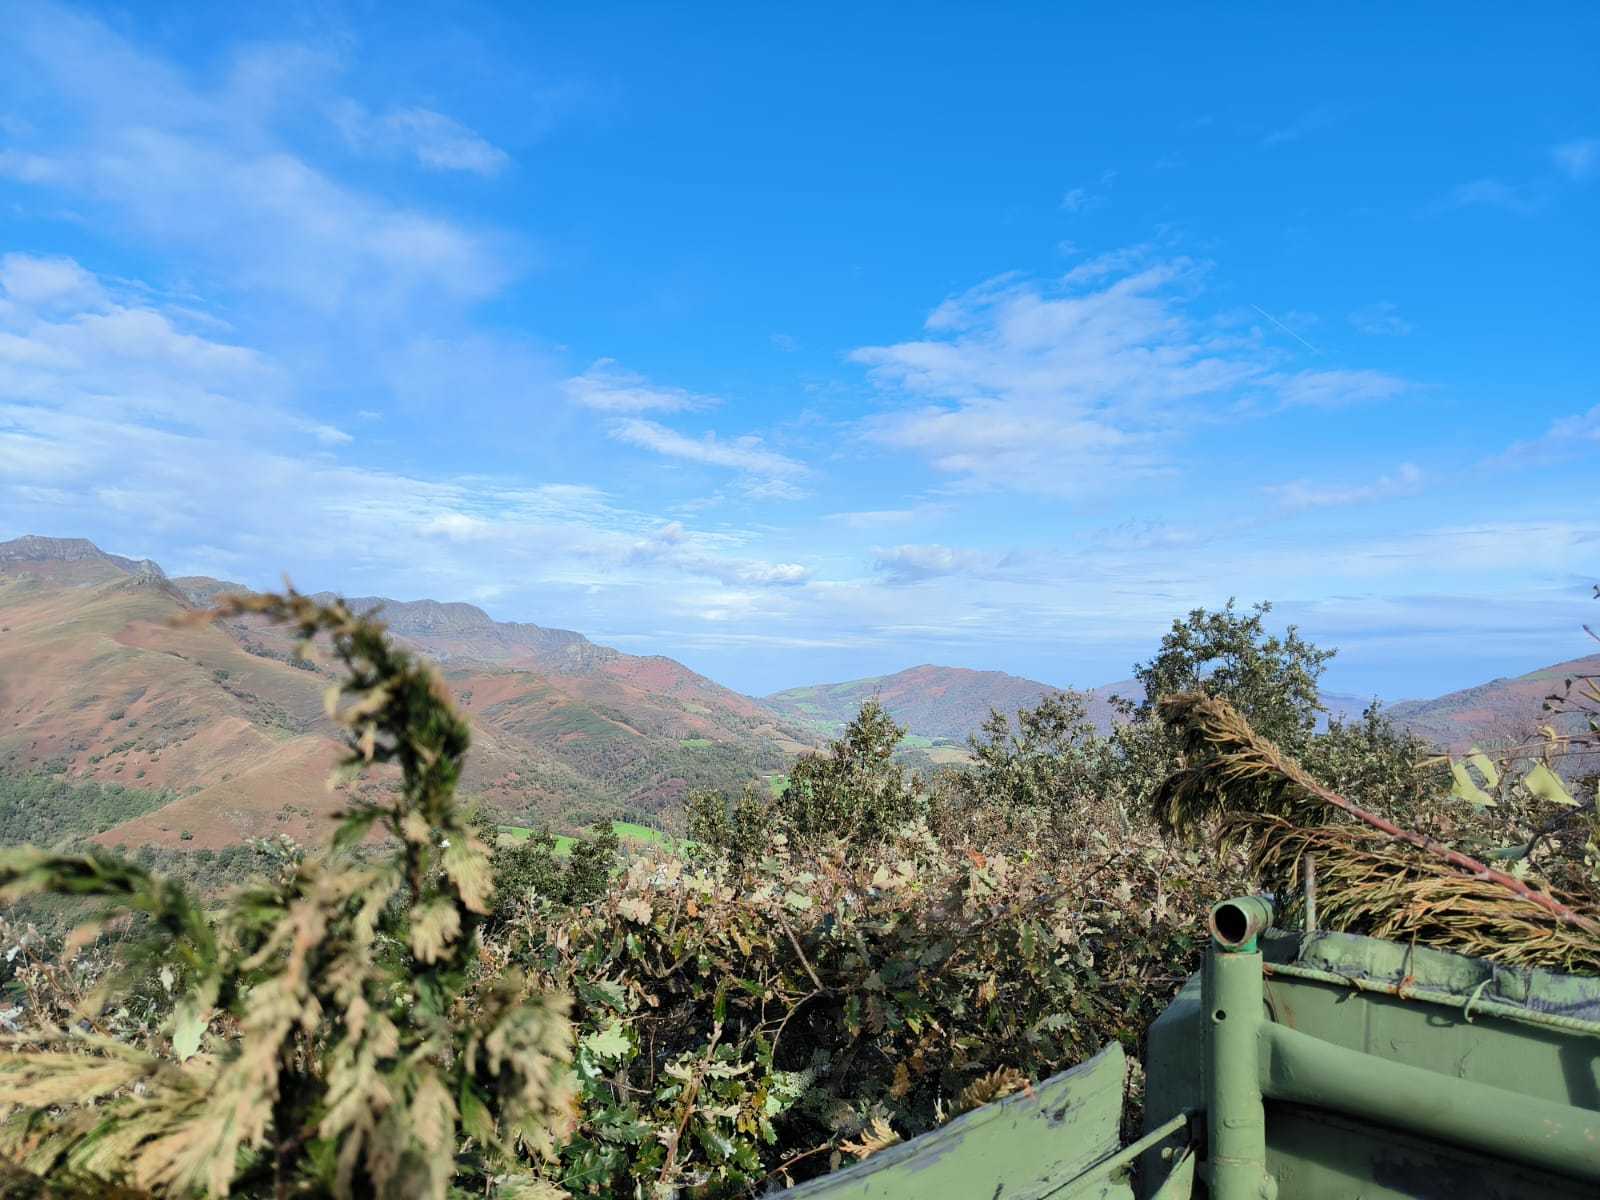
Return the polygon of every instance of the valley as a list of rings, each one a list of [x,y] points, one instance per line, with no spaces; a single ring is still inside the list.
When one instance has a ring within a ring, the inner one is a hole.
[[[345,800],[325,784],[341,751],[336,730],[323,711],[323,693],[335,677],[328,665],[296,658],[288,631],[251,619],[208,624],[193,618],[239,584],[200,576],[170,578],[152,561],[105,553],[87,540],[27,537],[0,544],[0,771],[11,777],[101,785],[129,799],[95,806],[95,828],[70,827],[108,844],[211,850],[277,834],[312,839]],[[359,611],[378,610],[399,642],[433,660],[474,730],[465,788],[511,826],[575,831],[600,818],[672,828],[682,799],[695,787],[736,793],[749,781],[779,790],[792,759],[837,734],[867,700],[876,699],[907,732],[896,757],[918,770],[968,763],[967,739],[991,712],[1033,707],[1055,690],[1050,684],[1009,674],[927,664],[884,676],[786,690],[758,699],[737,693],[667,657],[629,655],[569,630],[496,620],[472,604],[368,596],[349,601]],[[1570,675],[1600,671],[1598,655],[1425,700],[1409,700],[1384,709],[1394,722],[1452,750],[1530,736],[1544,695]],[[1102,733],[1114,722],[1113,696],[1141,700],[1140,684],[1130,679],[1085,690],[1089,718]],[[1357,697],[1325,693],[1326,718],[1356,718],[1366,704]]]

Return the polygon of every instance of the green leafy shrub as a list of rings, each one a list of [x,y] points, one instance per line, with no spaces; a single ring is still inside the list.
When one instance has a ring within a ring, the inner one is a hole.
[[[0,1057],[0,1154],[59,1193],[190,1195],[445,1196],[462,1174],[478,1179],[475,1190],[532,1183],[534,1160],[552,1152],[565,1107],[570,1044],[563,1003],[527,988],[513,972],[476,976],[477,931],[493,894],[488,849],[474,836],[453,796],[469,735],[432,674],[338,601],[324,606],[292,593],[284,596],[229,597],[215,616],[258,614],[295,626],[303,645],[325,634],[348,677],[328,692],[328,709],[348,731],[350,772],[381,763],[399,766],[400,786],[351,803],[327,852],[289,863],[279,877],[238,891],[214,914],[206,912],[183,887],[100,852],[73,857],[24,848],[0,855],[0,901],[43,892],[100,898],[107,912],[144,914],[149,933],[122,948],[121,969],[105,978],[76,1023],[28,1029]],[[92,1022],[109,994],[135,985],[159,968],[177,998],[160,1032],[141,1041],[102,1035]],[[382,854],[359,855],[352,851],[375,829],[386,835]]]
[[[560,1184],[575,1194],[733,1196],[836,1167],[873,1130],[908,1137],[1082,1059],[1114,1037],[1136,1051],[1145,1029],[1198,959],[1196,916],[1221,885],[1208,856],[1174,852],[1152,837],[1119,838],[1083,823],[1072,851],[1059,858],[993,856],[942,842],[914,823],[865,852],[847,853],[844,844],[786,846],[742,867],[651,857],[636,859],[608,894],[589,906],[550,905],[510,926],[493,951],[527,972],[537,990],[564,990],[576,997],[578,1128],[560,1150]]]
[[[825,752],[801,754],[789,771],[787,787],[772,801],[773,818],[791,840],[802,843],[839,842],[854,849],[871,846],[920,813],[924,803],[921,783],[891,757],[905,734],[876,699],[865,702],[839,738],[829,742]]]
[[[535,830],[519,841],[497,845],[491,858],[495,884],[495,918],[498,925],[516,913],[546,902],[581,905],[594,902],[606,893],[619,861],[620,839],[611,820],[601,820],[592,825],[589,837],[575,840],[566,856],[559,854],[557,839],[547,831]]]

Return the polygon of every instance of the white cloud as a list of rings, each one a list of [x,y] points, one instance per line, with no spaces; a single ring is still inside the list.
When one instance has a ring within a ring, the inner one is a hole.
[[[1325,370],[1321,371],[1303,371],[1289,376],[1273,378],[1283,402],[1295,406],[1334,407],[1396,399],[1411,388],[1405,379],[1375,370]]]
[[[12,7],[0,66],[47,87],[74,132],[44,154],[16,147],[0,155],[0,174],[64,191],[92,207],[92,218],[112,230],[125,226],[165,247],[198,252],[245,288],[286,295],[319,312],[341,311],[350,321],[379,318],[405,306],[471,302],[494,294],[510,280],[520,251],[505,237],[475,230],[341,184],[284,147],[275,130],[284,108],[312,103],[332,70],[324,57],[293,46],[266,47],[246,56],[222,82],[207,90],[92,19],[43,5]]]
[[[352,436],[334,426],[322,423],[308,422],[300,427],[323,444],[330,446],[348,444],[354,441]]]
[[[1190,429],[1222,418],[1243,390],[1274,395],[1284,404],[1329,404],[1393,398],[1405,390],[1403,381],[1375,371],[1307,371],[1287,376],[1275,370],[1275,355],[1188,313],[1204,269],[1189,260],[1152,261],[1149,248],[1137,247],[1083,263],[1050,287],[1012,275],[999,276],[940,304],[926,320],[924,339],[855,350],[851,356],[879,388],[902,404],[864,423],[869,440],[924,455],[934,468],[970,486],[1069,496],[1106,492],[1173,470],[1175,441]]]
[[[1501,465],[1524,465],[1555,461],[1600,451],[1600,403],[1584,412],[1557,419],[1542,436],[1515,443],[1493,461]]]
[[[751,536],[737,531],[701,532],[617,506],[603,491],[583,483],[529,483],[455,473],[438,476],[351,465],[338,457],[352,437],[297,407],[291,373],[262,353],[184,330],[166,313],[130,302],[123,293],[69,261],[36,262],[13,256],[4,259],[0,314],[0,528],[81,533],[111,529],[121,542],[210,547],[264,569],[267,583],[280,567],[345,587],[351,572],[448,597],[489,594],[484,589],[574,584],[612,589],[648,585],[664,592],[687,576],[760,591],[803,584],[811,572],[805,563],[750,554]],[[746,468],[790,472],[799,466],[741,441],[709,450]],[[59,301],[69,291],[98,301],[98,307],[64,311]],[[25,294],[46,311],[19,302]]]
[[[1282,508],[1293,511],[1351,506],[1397,497],[1414,495],[1422,490],[1423,474],[1415,464],[1403,463],[1394,472],[1365,484],[1351,485],[1319,485],[1303,480],[1268,487],[1264,489]]]
[[[42,260],[12,253],[0,261],[0,285],[7,303],[0,310],[0,398],[97,416],[105,421],[158,420],[178,429],[233,430],[258,437],[263,431],[297,431],[325,443],[349,440],[347,435],[323,423],[309,421],[285,406],[287,381],[277,366],[254,350],[182,329],[177,316],[145,305],[136,297],[112,296],[112,289],[70,259]]]
[[[1584,138],[1562,144],[1552,148],[1551,155],[1558,168],[1572,180],[1582,182],[1600,173],[1600,139]]]
[[[1380,301],[1348,314],[1352,326],[1362,333],[1375,336],[1405,336],[1413,332],[1413,325],[1401,316],[1396,305],[1389,301]]]
[[[652,421],[632,418],[614,422],[609,429],[610,436],[619,441],[671,458],[738,471],[750,477],[757,489],[767,489],[759,494],[791,499],[795,494],[794,481],[808,473],[805,464],[765,448],[758,437],[747,436],[725,441],[709,432],[700,438],[693,438]]]
[[[35,307],[55,306],[61,304],[98,307],[105,302],[105,295],[97,280],[72,259],[59,257],[40,257],[18,253],[9,253],[0,258],[0,288],[15,302]]]
[[[1096,186],[1099,190],[1089,187],[1081,186],[1070,188],[1063,196],[1059,204],[1061,210],[1074,214],[1083,214],[1102,207],[1107,203],[1108,199],[1104,189],[1109,189],[1119,173],[1111,168],[1102,172],[1098,178]]]
[[[436,171],[462,171],[493,178],[511,163],[510,155],[473,130],[447,115],[422,107],[400,107],[374,118],[361,104],[345,98],[332,106],[332,119],[353,147],[383,154],[405,154],[422,166]]]
[[[869,529],[905,525],[944,511],[948,506],[927,505],[913,508],[839,512],[828,514],[827,519],[855,529]]]
[[[1011,564],[1013,556],[996,552],[932,544],[918,545],[908,544],[885,548],[875,548],[873,552],[873,568],[895,584],[913,583],[944,576],[988,576]]]
[[[1521,216],[1531,216],[1543,211],[1547,205],[1547,196],[1534,184],[1513,184],[1494,178],[1482,178],[1459,185],[1450,192],[1446,199],[1447,207],[1461,208],[1476,207],[1495,208]]]
[[[1068,190],[1063,196],[1059,205],[1062,210],[1071,213],[1081,213],[1089,210],[1103,202],[1102,198],[1092,195],[1086,188],[1077,187]]]
[[[1271,131],[1262,138],[1261,144],[1265,147],[1273,147],[1299,141],[1310,135],[1333,127],[1338,124],[1345,114],[1342,109],[1329,105],[1320,105],[1306,112],[1288,124]]]
[[[614,413],[633,413],[649,411],[673,412],[708,408],[721,402],[717,398],[693,393],[681,388],[653,384],[644,376],[623,367],[612,358],[600,358],[582,373],[565,381],[562,388],[569,399],[587,408]]]

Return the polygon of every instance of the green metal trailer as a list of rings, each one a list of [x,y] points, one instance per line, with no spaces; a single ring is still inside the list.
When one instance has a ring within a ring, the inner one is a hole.
[[[1215,1200],[1370,1200],[1398,1197],[1450,1200],[1600,1197],[1600,979],[1499,966],[1483,960],[1347,934],[1274,930],[1268,900],[1244,896],[1218,904],[1210,915],[1211,942],[1205,963],[1151,1028],[1147,1043],[1143,1137],[1126,1146],[1119,1144],[1126,1063],[1115,1043],[1069,1071],[790,1193],[799,1200],[1064,1200],[1205,1197]]]

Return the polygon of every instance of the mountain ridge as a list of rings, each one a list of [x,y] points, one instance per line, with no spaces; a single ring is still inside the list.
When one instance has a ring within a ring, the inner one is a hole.
[[[960,743],[978,729],[994,708],[1011,715],[1019,709],[1036,707],[1045,697],[1065,691],[1076,691],[1085,698],[1089,719],[1103,732],[1110,728],[1116,715],[1110,701],[1113,694],[1138,702],[1144,694],[1139,683],[1130,679],[1086,689],[1065,688],[1001,671],[922,664],[886,675],[786,689],[764,696],[761,700],[781,713],[827,734],[842,728],[866,700],[878,699],[890,716],[916,736]]]
[[[208,847],[281,831],[303,837],[341,802],[321,785],[341,751],[338,731],[322,712],[322,692],[337,677],[329,666],[298,661],[289,631],[252,617],[209,624],[175,622],[246,586],[206,576],[168,577],[155,561],[105,553],[88,539],[27,536],[0,545],[0,769],[40,770],[185,793],[170,806],[138,816],[103,839]],[[636,656],[591,641],[579,631],[496,620],[475,604],[430,600],[397,601],[368,596],[349,600],[361,612],[377,608],[398,642],[433,661],[474,728],[467,787],[515,818],[569,827],[593,816],[623,814],[658,820],[696,785],[735,790],[746,780],[778,775],[796,755],[835,733],[875,696],[908,731],[908,760],[933,766],[965,760],[964,743],[995,708],[1009,715],[1065,688],[1005,672],[922,664],[888,675],[781,690],[759,700],[733,691],[665,656]],[[1542,718],[1540,703],[1568,675],[1600,672],[1600,654],[1382,709],[1392,720],[1451,750],[1526,735]],[[1110,697],[1143,698],[1136,680],[1083,689],[1091,720],[1104,732],[1115,718]],[[1324,693],[1330,716],[1349,719],[1367,707],[1358,697]]]
[[[155,562],[107,554],[86,540],[29,537],[0,544],[0,716],[0,766],[185,791],[179,800],[104,835],[105,839],[212,847],[279,831],[303,837],[339,803],[320,786],[340,752],[339,732],[321,711],[321,693],[336,676],[329,666],[297,661],[290,632],[255,617],[201,624],[174,620],[211,606],[221,594],[252,589],[206,576],[167,577]],[[648,818],[672,807],[694,785],[736,789],[742,781],[775,774],[814,740],[763,707],[666,657],[641,658],[595,644],[574,631],[495,621],[476,606],[438,601],[380,602],[397,641],[433,660],[474,728],[467,787],[518,818],[569,827],[598,815],[625,814]],[[357,598],[356,609],[377,607],[379,597]]]

